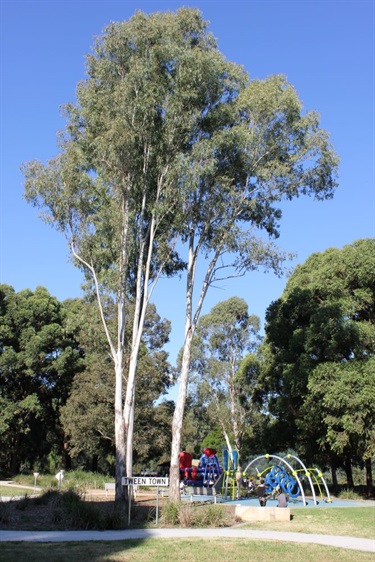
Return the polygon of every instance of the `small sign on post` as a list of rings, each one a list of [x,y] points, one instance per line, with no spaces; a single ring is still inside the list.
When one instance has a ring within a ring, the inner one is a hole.
[[[36,487],[37,479],[39,475],[39,473],[38,472],[34,472],[33,474],[34,478],[34,492],[36,491]]]
[[[169,483],[168,477],[122,477],[122,486],[128,485],[147,486],[156,487],[161,486],[168,487]]]
[[[61,489],[62,481],[64,477],[64,470],[61,470],[60,472],[55,475],[55,477],[58,481],[58,488]]]
[[[159,486],[168,487],[169,483],[168,477],[122,477],[122,486],[146,486],[157,487],[156,496],[156,524],[158,523],[159,501]],[[131,495],[128,494],[129,502],[128,523],[128,527],[130,524],[130,510]]]

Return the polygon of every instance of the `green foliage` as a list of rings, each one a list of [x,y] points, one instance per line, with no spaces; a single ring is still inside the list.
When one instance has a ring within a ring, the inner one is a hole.
[[[178,525],[183,528],[188,528],[193,526],[194,515],[193,508],[190,504],[183,504],[179,506],[178,511]]]
[[[57,490],[49,489],[45,489],[41,494],[34,498],[33,499],[33,503],[37,505],[44,506],[50,504],[57,504],[59,501],[59,494],[60,494]]]
[[[240,367],[244,354],[254,349],[258,343],[259,319],[255,316],[249,316],[246,302],[236,297],[232,297],[226,301],[221,302],[214,306],[210,313],[200,319],[193,342],[191,368],[195,385],[195,391],[199,400],[205,405],[210,426],[220,427],[222,434],[221,444],[227,444],[228,439],[234,441],[234,445],[237,450],[241,449],[244,437],[251,424],[251,388],[244,377],[240,375]]]
[[[106,472],[113,469],[109,455],[114,453],[114,401],[113,372],[109,365],[109,353],[105,352],[107,345],[95,304],[75,301],[70,304],[75,310],[74,321],[78,327],[79,339],[85,354],[86,369],[74,378],[69,398],[61,410],[64,430],[68,438],[68,449],[78,466],[89,467],[95,462],[95,470]],[[161,319],[153,305],[147,311],[145,328],[138,363],[138,381],[136,389],[135,430],[136,435],[133,446],[134,450],[135,464],[143,466],[153,461],[158,462],[164,451],[169,448],[170,436],[170,422],[173,404],[168,402],[155,403],[167,390],[171,383],[170,366],[163,348],[169,334],[169,322]],[[113,302],[109,299],[105,310],[110,330],[115,330],[115,308]],[[132,320],[130,315],[127,331]],[[127,358],[131,354],[127,348]]]
[[[0,322],[0,335],[2,346],[0,353],[0,379],[3,383],[0,392],[0,435],[5,446],[0,450],[0,468],[6,473],[14,475],[18,470],[28,473],[48,471],[55,475],[64,465],[68,450],[77,466],[99,469],[104,473],[113,469],[113,386],[113,374],[108,369],[108,354],[102,352],[106,347],[97,312],[93,306],[78,299],[61,304],[40,287],[34,294],[27,290],[17,294],[10,287],[1,286],[2,304]],[[152,305],[148,313],[140,361],[139,396],[135,423],[140,436],[134,447],[139,462],[146,465],[153,457],[156,463],[169,447],[172,403],[153,404],[171,383],[169,366],[166,353],[161,349],[168,337],[169,323],[160,319]],[[38,333],[46,333],[48,326],[42,323],[49,321],[45,310],[49,307],[55,324],[54,337],[47,346],[41,343]],[[32,350],[37,340],[39,346],[35,351],[38,363],[32,372],[30,366],[33,359]],[[71,363],[60,359],[68,345]],[[56,481],[50,477],[44,486],[56,486]],[[37,307],[44,315],[37,321]],[[108,306],[108,315],[112,313],[113,307]]]
[[[62,481],[62,489],[77,489],[82,493],[89,489],[104,489],[104,482],[112,481],[112,477],[109,474],[96,472],[84,471],[80,469],[75,469],[77,470],[64,471],[64,477]],[[43,489],[45,494],[50,490],[52,494],[56,492],[55,488],[57,488],[58,482],[54,475],[41,473],[37,479],[37,487]],[[34,478],[32,474],[21,474],[13,477],[14,482],[21,485],[34,486]]]
[[[28,289],[17,293],[10,286],[0,285],[0,431],[2,446],[0,452],[0,469],[6,473],[16,473],[21,467],[31,470],[36,465],[46,464],[47,456],[51,449],[56,448],[61,456],[63,449],[63,439],[60,421],[60,408],[66,401],[74,375],[82,369],[82,353],[73,331],[69,329],[69,313],[57,299],[51,296],[45,288],[39,286],[34,293]]]
[[[282,297],[270,305],[267,312],[267,340],[260,357],[261,381],[263,395],[270,412],[278,418],[277,428],[285,443],[300,448],[308,458],[316,458],[320,453],[321,461],[337,467],[345,462],[350,476],[348,460],[358,458],[363,461],[374,455],[374,438],[373,397],[375,393],[374,365],[375,347],[375,240],[366,238],[340,249],[329,249],[323,253],[310,256],[304,265],[298,266],[288,282]]]
[[[363,497],[352,489],[343,489],[345,490],[341,490],[338,497],[343,500],[361,500],[362,498]]]
[[[215,428],[211,418],[209,416],[205,405],[199,396],[193,393],[187,397],[183,424],[182,433],[182,444],[181,449],[190,452],[196,458],[200,458],[204,446],[211,446],[219,450],[223,442],[223,436],[220,428]],[[168,458],[170,459],[170,454]]]
[[[61,464],[61,458],[57,453],[55,448],[51,450],[50,450],[48,454],[47,459],[48,464],[46,468],[47,468],[50,473],[56,473],[60,470]],[[34,467],[32,467],[38,471],[41,470],[41,466],[37,463],[34,463]]]
[[[86,501],[83,493],[71,489],[61,491],[53,490],[48,490],[44,492],[39,496],[35,498],[25,498],[15,504],[17,509],[27,512],[28,509],[35,505],[52,507],[52,520],[48,522],[61,525],[66,529],[83,530],[96,529],[101,530],[120,529],[126,527],[126,519],[124,513],[120,510],[115,510],[113,505],[111,510],[103,510],[96,504]]]
[[[65,134],[60,143],[60,155],[45,166],[36,161],[24,166],[27,200],[45,210],[44,218],[63,230],[74,243],[76,252],[81,258],[80,265],[89,273],[83,262],[92,264],[102,287],[119,289],[123,280],[128,281],[125,293],[134,294],[138,263],[147,259],[146,231],[154,238],[152,219],[157,219],[157,241],[151,243],[153,266],[150,272],[153,279],[161,265],[167,276],[184,266],[174,250],[173,239],[177,220],[181,220],[181,193],[175,189],[177,176],[181,178],[181,160],[188,154],[207,129],[210,118],[220,126],[218,107],[225,96],[232,98],[244,76],[243,71],[225,62],[198,11],[190,9],[180,9],[175,14],[159,12],[147,15],[139,11],[128,21],[109,24],[94,45],[93,53],[87,57],[87,79],[78,85],[76,105],[68,104],[65,108],[68,123]]]
[[[190,527],[224,527],[229,525],[229,517],[222,505],[212,504],[205,505],[188,503],[189,504],[179,504],[172,502],[168,502],[162,509],[161,513],[162,517],[161,518],[163,524],[174,526],[178,525],[185,528]]]
[[[211,429],[207,434],[203,440],[201,444],[200,450],[200,454],[202,454],[203,449],[207,447],[209,448],[213,448],[217,450],[219,455],[223,447],[227,448],[226,447],[225,441],[223,437],[222,431],[219,428],[215,429]],[[229,437],[231,438],[232,436],[230,433]]]
[[[195,517],[194,526],[199,527],[224,527],[228,525],[228,520],[222,505],[216,504],[210,504],[204,508],[206,509],[198,509]]]
[[[68,526],[77,529],[86,529],[101,528],[101,521],[100,512],[97,507],[89,502],[85,502],[79,494],[72,490],[68,490],[60,494],[60,503],[62,510],[62,516]]]
[[[309,393],[304,406],[306,411],[312,409],[312,405],[318,403],[320,410],[320,415],[325,431],[318,441],[322,446],[327,442],[335,454],[340,455],[350,452],[353,456],[357,455],[364,459],[370,459],[375,456],[375,411],[374,407],[375,385],[375,357],[360,362],[354,361],[336,364],[323,364],[318,366],[310,376],[308,386]]]
[[[179,514],[181,506],[179,503],[172,502],[168,501],[166,505],[162,510],[161,516],[162,519],[166,524],[174,526],[178,524],[179,520]]]
[[[16,509],[23,511],[27,508],[30,502],[30,497],[26,494],[24,494],[24,495],[21,499],[17,501],[16,505]]]

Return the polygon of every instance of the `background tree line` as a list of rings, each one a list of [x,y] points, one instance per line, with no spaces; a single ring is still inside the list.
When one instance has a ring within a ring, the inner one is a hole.
[[[264,340],[259,337],[259,319],[249,314],[247,303],[241,298],[233,297],[214,306],[210,313],[200,319],[193,342],[189,389],[185,411],[182,439],[183,448],[199,456],[204,446],[237,448],[244,463],[254,454],[295,449],[308,465],[331,470],[333,484],[337,484],[336,471],[344,469],[349,487],[354,486],[352,467],[365,468],[367,491],[372,489],[372,464],[375,452],[375,357],[375,240],[358,240],[351,245],[313,255],[291,275],[282,296],[267,308]],[[10,286],[2,285],[0,291],[0,439],[0,471],[4,475],[27,471],[77,467],[114,473],[115,461],[115,443],[113,417],[113,375],[96,304],[88,298],[60,302],[41,287],[16,293]],[[172,437],[172,420],[175,403],[164,397],[176,378],[163,347],[168,340],[169,322],[160,318],[153,304],[148,309],[139,360],[136,393],[134,455],[136,471],[168,464]],[[108,300],[105,309],[108,325],[116,331],[114,302]]]
[[[114,384],[108,349],[97,308],[90,300],[77,299],[60,302],[43,287],[38,287],[34,292],[27,290],[16,293],[11,286],[0,285],[0,318],[0,470],[3,475],[10,475],[22,471],[44,471],[76,467],[113,473],[115,464],[113,409]],[[170,447],[171,433],[170,422],[172,405],[168,400],[156,403],[167,391],[174,379],[163,345],[169,339],[169,322],[161,320],[152,304],[148,311],[139,361],[139,387],[137,391],[136,438],[134,442],[135,462],[141,467],[158,462]],[[113,301],[107,301],[104,313],[112,330],[116,331]]]

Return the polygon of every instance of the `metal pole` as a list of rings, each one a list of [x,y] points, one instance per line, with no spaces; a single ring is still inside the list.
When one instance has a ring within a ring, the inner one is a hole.
[[[36,490],[37,478],[39,475],[39,473],[38,472],[34,472],[33,474],[34,478],[34,493]]]
[[[128,483],[128,527],[130,526],[131,514],[131,497],[130,490],[130,486]]]
[[[158,524],[158,520],[159,504],[159,486],[157,486],[157,488],[156,495],[157,493],[156,500],[156,524]]]

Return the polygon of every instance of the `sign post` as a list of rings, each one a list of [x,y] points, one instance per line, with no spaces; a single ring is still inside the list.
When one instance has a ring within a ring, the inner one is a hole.
[[[38,479],[39,473],[38,472],[34,472],[33,474],[34,478],[34,492],[36,491],[37,477]]]
[[[128,526],[130,526],[131,502],[131,495],[129,492],[129,486],[148,486],[157,488],[156,503],[156,524],[158,523],[159,501],[159,486],[165,487],[169,487],[169,479],[166,477],[122,477],[122,486],[128,486],[129,509],[128,514]]]
[[[122,477],[122,486],[128,485],[147,486],[151,487],[155,487],[161,486],[168,487],[169,483],[169,478],[167,477]]]
[[[61,470],[60,472],[55,475],[55,477],[58,481],[58,487],[60,491],[62,485],[62,481],[64,477],[64,470]]]
[[[159,487],[157,484],[156,497],[156,526],[158,523],[159,505]]]

